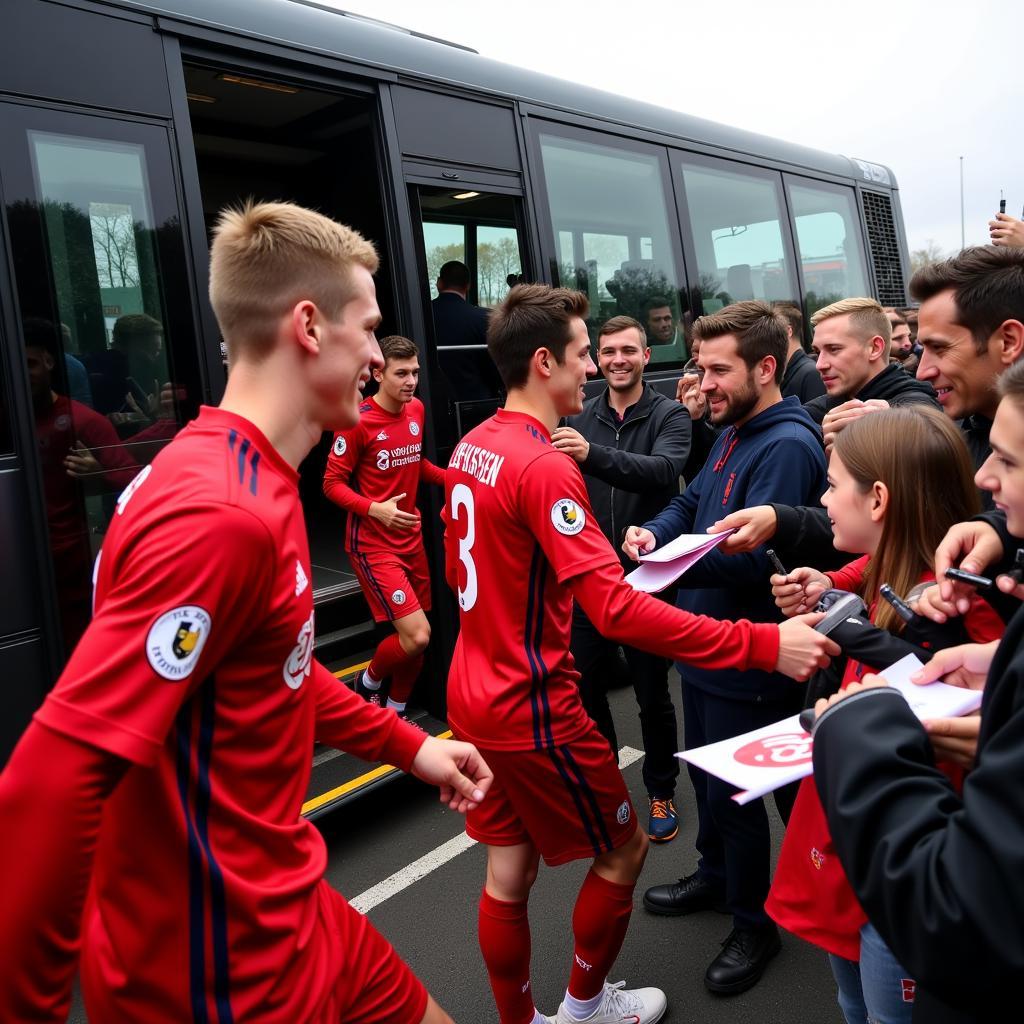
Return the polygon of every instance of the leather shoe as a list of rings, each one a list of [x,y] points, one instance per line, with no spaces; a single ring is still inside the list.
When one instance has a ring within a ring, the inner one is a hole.
[[[644,908],[653,913],[671,916],[683,915],[699,911],[712,910],[726,913],[724,889],[719,885],[695,873],[679,879],[678,882],[654,886],[646,890],[643,899]]]
[[[765,927],[751,928],[735,927],[722,945],[722,950],[709,966],[705,975],[705,985],[710,991],[720,994],[738,994],[751,988],[759,981],[769,962],[782,948],[777,928],[773,923]]]

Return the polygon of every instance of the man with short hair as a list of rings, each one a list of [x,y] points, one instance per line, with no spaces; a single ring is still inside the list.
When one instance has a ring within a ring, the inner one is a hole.
[[[979,245],[917,271],[909,283],[910,293],[919,303],[919,342],[923,349],[917,378],[932,385],[944,412],[959,422],[975,466],[979,469],[990,453],[989,432],[998,402],[998,381],[1002,373],[1024,354],[1024,249]],[[824,509],[816,502],[812,508],[794,508],[778,505],[744,509],[717,522],[714,529],[735,529],[739,532],[722,543],[725,551],[747,551],[775,537],[775,547],[799,553],[804,562],[822,568],[834,554],[830,523]],[[991,494],[981,491],[983,506],[991,510]]]
[[[492,364],[485,351],[488,311],[471,303],[468,298],[472,275],[466,264],[454,259],[441,267],[436,284],[438,295],[431,303],[439,364],[453,388],[455,401],[478,400],[497,397],[500,385]]]
[[[908,374],[915,377],[919,359],[907,320],[894,310],[886,310],[886,314],[890,322],[891,328],[891,338],[890,361],[897,363]]]
[[[693,334],[700,339],[701,392],[707,397],[712,425],[725,427],[703,469],[685,491],[643,527],[629,526],[623,548],[634,559],[683,534],[702,533],[728,509],[773,500],[801,504],[817,499],[826,487],[826,466],[817,427],[795,398],[783,398],[779,389],[789,345],[781,318],[763,301],[743,301],[695,321]],[[737,994],[755,985],[781,946],[777,930],[763,910],[770,882],[770,838],[767,814],[762,799],[741,806],[732,801],[733,787],[690,765],[689,772],[698,803],[697,870],[675,883],[655,886],[646,891],[643,905],[653,913],[672,915],[725,908],[733,915],[733,929],[705,973],[705,987],[719,994]],[[803,692],[781,674],[745,668],[709,670],[690,664],[678,664],[682,685],[685,747],[694,748],[771,724],[800,710]],[[739,614],[761,621],[779,621],[768,581],[772,570],[763,548],[744,556],[727,558],[712,550],[682,578],[677,604],[691,613],[717,617]],[[795,796],[789,788],[776,793],[776,803],[785,819]]]
[[[320,215],[286,203],[258,203],[221,214],[210,256],[210,299],[230,352],[231,371],[220,407],[206,408],[124,489],[96,565],[94,619],[0,777],[0,817],[11,840],[0,845],[0,1002],[5,1020],[66,1021],[81,934],[81,983],[88,1016],[95,1021],[263,1020],[451,1024],[448,1018],[376,929],[323,880],[325,842],[300,811],[309,781],[313,740],[342,747],[368,760],[384,759],[442,787],[442,799],[461,811],[483,799],[491,776],[473,746],[439,740],[358,698],[315,660],[311,566],[298,488],[298,467],[325,430],[345,429],[357,420],[360,388],[382,364],[373,333],[380,320],[372,275],[377,253],[360,235]]]
[[[395,335],[379,341],[385,367],[372,370],[379,391],[359,405],[359,423],[335,435],[322,483],[325,495],[347,512],[344,547],[376,624],[391,622],[396,629],[380,643],[358,683],[359,694],[374,703],[380,703],[383,680],[392,679],[386,706],[405,717],[408,699],[421,670],[430,637],[430,626],[426,616],[431,607],[430,577],[416,502],[421,481],[443,487],[445,472],[421,455],[424,439],[425,417],[423,404],[415,395],[420,371],[417,346],[410,339]]]
[[[672,345],[678,340],[683,341],[684,357],[686,352],[686,346],[681,325],[677,328],[675,315],[672,306],[664,296],[653,296],[644,303],[645,332],[651,345]]]
[[[604,535],[617,550],[627,524],[653,517],[679,490],[679,480],[690,451],[691,423],[684,408],[645,383],[642,375],[651,355],[642,324],[630,317],[617,315],[601,326],[598,333],[598,366],[608,385],[604,391],[585,402],[582,411],[552,433],[553,446],[573,457],[583,473],[591,505]],[[674,804],[675,782],[679,772],[676,716],[669,689],[667,659],[627,645],[624,652],[639,709],[644,747],[643,776],[649,799],[648,837],[656,842],[668,842],[678,833],[678,818]],[[584,707],[617,754],[618,746],[614,723],[607,697],[607,665],[615,663],[618,645],[601,636],[579,605],[574,606],[571,649],[580,677],[579,685]],[[660,596],[674,605],[674,587]],[[634,568],[623,553],[618,554],[624,569]]]
[[[772,309],[781,316],[786,325],[788,344],[786,365],[781,385],[782,397],[796,396],[802,405],[826,394],[825,386],[814,362],[803,349],[803,316],[799,307],[795,303],[784,301],[772,302]]]
[[[810,318],[814,329],[812,346],[817,358],[817,368],[827,391],[826,395],[805,404],[806,410],[822,427],[826,448],[830,448],[836,434],[849,423],[863,415],[865,406],[887,407],[914,404],[938,405],[933,389],[926,383],[914,380],[889,363],[891,336],[890,323],[878,302],[869,298],[843,299],[819,310]]]
[[[487,343],[509,395],[505,407],[473,430],[456,446],[446,472],[446,576],[459,601],[460,627],[449,676],[448,721],[457,737],[476,737],[496,777],[487,799],[467,817],[467,834],[487,846],[487,876],[479,907],[479,941],[502,1024],[544,1024],[530,990],[530,934],[527,903],[542,855],[550,866],[584,858],[592,861],[573,911],[574,953],[566,996],[556,1016],[557,1024],[654,1024],[665,1011],[665,995],[657,989],[626,991],[605,981],[624,939],[632,909],[632,894],[648,849],[614,756],[581,704],[569,644],[572,602],[577,601],[601,635],[706,668],[775,668],[777,643],[779,669],[801,675],[838,650],[808,626],[818,618],[776,624],[726,623],[692,615],[636,591],[624,582],[620,562],[597,525],[577,462],[551,445],[551,436],[560,418],[581,412],[587,377],[595,374],[586,324],[588,301],[582,293],[540,285],[514,287],[492,314]]]

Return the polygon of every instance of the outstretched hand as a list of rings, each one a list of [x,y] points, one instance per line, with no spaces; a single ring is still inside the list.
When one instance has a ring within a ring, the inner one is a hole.
[[[708,527],[707,532],[711,534],[721,533],[727,530],[736,530],[717,549],[728,554],[746,553],[753,550],[772,538],[777,530],[778,523],[775,509],[769,505],[762,505],[739,510],[730,514]]]
[[[440,787],[440,801],[461,814],[473,809],[483,800],[493,781],[493,774],[473,744],[452,740],[442,740],[429,735],[420,748],[411,766],[412,773],[424,781]]]

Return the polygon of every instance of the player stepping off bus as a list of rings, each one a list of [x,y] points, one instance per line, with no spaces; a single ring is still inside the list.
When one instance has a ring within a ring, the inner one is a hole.
[[[419,675],[430,638],[430,627],[426,614],[431,608],[430,580],[416,500],[420,481],[444,485],[444,471],[421,456],[424,437],[424,406],[415,395],[420,371],[417,348],[410,339],[392,335],[379,341],[385,367],[372,371],[380,390],[361,404],[358,425],[336,434],[328,460],[323,483],[325,495],[348,512],[344,546],[376,623],[391,622],[396,629],[381,642],[357,684],[357,691],[372,703],[380,703],[383,681],[392,678],[386,705],[405,718],[408,698]]]
[[[516,286],[490,316],[487,345],[508,390],[506,405],[457,444],[446,472],[446,577],[458,597],[461,627],[449,675],[449,723],[457,736],[477,743],[495,777],[486,802],[467,814],[467,833],[488,847],[487,875],[479,906],[479,941],[502,1024],[541,1024],[530,986],[530,932],[526,905],[542,856],[549,866],[584,858],[592,861],[572,913],[574,948],[567,991],[556,1024],[652,1024],[666,1012],[666,996],[656,988],[630,990],[606,980],[627,932],[635,885],[649,846],[610,746],[583,709],[569,645],[572,604],[575,598],[602,635],[701,667],[758,667],[804,678],[839,650],[803,620],[780,625],[724,622],[684,612],[626,585],[619,559],[597,525],[580,470],[571,457],[553,447],[550,435],[560,418],[581,412],[585,379],[595,374],[586,324],[587,300],[582,293],[540,285]]]

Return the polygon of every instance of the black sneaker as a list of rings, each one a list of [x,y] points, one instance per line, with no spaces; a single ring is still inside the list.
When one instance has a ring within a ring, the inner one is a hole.
[[[708,879],[701,877],[696,873],[680,879],[675,883],[653,886],[644,893],[643,902],[644,908],[653,913],[670,916],[678,916],[700,911],[713,910],[725,913],[725,891],[720,885]]]
[[[712,992],[725,995],[739,994],[755,986],[762,976],[769,962],[782,948],[777,928],[773,923],[763,927],[753,928],[735,927],[722,944],[722,949],[709,966],[705,975],[705,986]]]
[[[383,683],[375,689],[368,687],[365,683],[365,671],[358,676],[355,686],[355,693],[367,702],[378,706],[382,705],[382,699]]]

